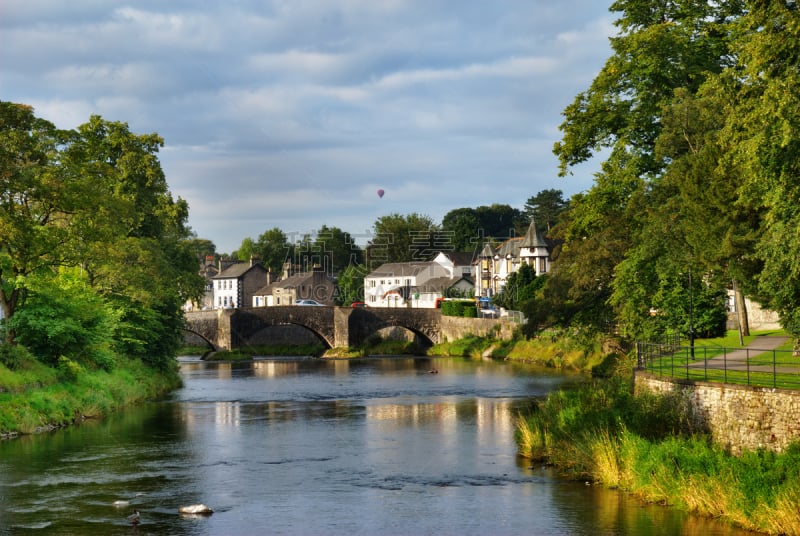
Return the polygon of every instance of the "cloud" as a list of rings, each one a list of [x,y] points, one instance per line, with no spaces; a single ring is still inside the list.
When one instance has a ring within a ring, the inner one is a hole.
[[[160,156],[172,191],[190,203],[190,224],[200,236],[213,240],[221,251],[233,251],[245,237],[255,237],[271,227],[310,233],[324,224],[363,234],[381,214],[420,212],[439,220],[448,210],[498,202],[521,208],[527,198],[546,188],[560,188],[568,195],[591,185],[591,165],[568,180],[556,178],[557,164],[551,150],[559,134],[560,113],[589,83],[609,54],[607,38],[615,32],[606,6],[595,0],[503,0],[465,3],[452,0],[243,0],[235,2],[84,0],[76,2],[5,0],[0,29],[4,73],[0,80],[1,98],[34,105],[38,115],[68,129],[87,121],[91,114],[128,122],[134,132],[159,132],[167,143]],[[374,194],[379,186],[388,192],[382,200]]]

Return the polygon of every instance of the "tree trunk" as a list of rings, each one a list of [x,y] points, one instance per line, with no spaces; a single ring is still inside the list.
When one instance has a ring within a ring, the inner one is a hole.
[[[744,295],[741,291],[737,283],[734,280],[734,290],[735,304],[740,335],[742,337],[750,335],[749,323],[748,318]]]

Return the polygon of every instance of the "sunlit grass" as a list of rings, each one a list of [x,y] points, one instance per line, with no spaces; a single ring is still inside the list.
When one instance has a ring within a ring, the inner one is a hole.
[[[551,393],[532,414],[519,419],[516,436],[520,454],[536,460],[554,464],[561,473],[582,480],[588,480],[627,491],[643,501],[669,505],[722,520],[746,529],[768,534],[800,535],[800,444],[793,444],[783,452],[747,451],[737,458],[711,442],[708,436],[686,426],[684,400],[673,395],[632,396],[618,380],[608,382],[590,382],[571,390]],[[669,432],[676,427],[683,428],[683,433]]]
[[[110,372],[99,370],[85,370],[73,381],[56,382],[58,372],[48,367],[34,365],[20,370],[3,370],[1,376],[5,392],[0,393],[0,434],[31,433],[50,427],[67,425],[81,419],[101,417],[120,408],[157,397],[180,385],[180,379],[177,374],[161,371],[157,372],[137,360],[121,359],[117,367]],[[6,386],[26,385],[23,391],[10,389]]]
[[[684,345],[672,353],[664,353],[648,360],[645,370],[658,376],[664,376],[683,380],[719,382],[744,385],[790,389],[800,389],[800,357],[793,355],[791,339],[777,349],[758,352],[758,338],[766,336],[788,336],[784,330],[758,331],[745,339],[753,344],[752,356],[746,359],[728,360],[728,355],[733,352],[748,351],[738,345],[738,335],[736,331],[729,331],[725,337],[714,339],[701,339],[696,341],[693,358],[690,348]]]

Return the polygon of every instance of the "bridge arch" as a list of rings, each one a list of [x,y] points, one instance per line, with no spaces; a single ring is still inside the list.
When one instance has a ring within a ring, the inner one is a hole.
[[[328,347],[357,347],[364,343],[368,337],[386,327],[399,327],[409,330],[426,342],[433,344],[440,342],[441,334],[441,311],[436,309],[318,307],[291,305],[192,312],[186,312],[187,330],[200,336],[216,349],[232,349],[245,345],[260,331],[266,327],[290,324],[301,326],[313,333]]]
[[[216,351],[220,349],[216,347],[213,341],[209,340],[205,335],[188,327],[184,327],[183,330],[186,333],[195,336],[192,341],[199,339],[205,343],[211,351]]]

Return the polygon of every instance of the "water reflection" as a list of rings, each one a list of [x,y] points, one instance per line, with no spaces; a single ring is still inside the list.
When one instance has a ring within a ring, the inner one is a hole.
[[[185,387],[168,400],[134,409],[108,419],[51,434],[0,443],[0,534],[131,534],[126,518],[135,507],[143,513],[139,534],[209,535],[214,534],[515,534],[614,535],[637,534],[742,534],[715,523],[656,506],[643,506],[617,492],[558,480],[548,471],[517,457],[513,437],[515,416],[537,397],[565,382],[565,378],[495,362],[395,358],[380,360],[329,361],[276,359],[244,363],[184,363]],[[211,518],[187,519],[177,515],[178,507],[201,502],[216,509]],[[434,364],[440,374],[427,374]]]

